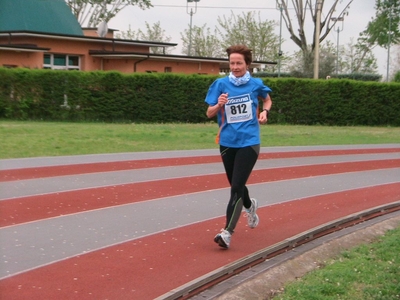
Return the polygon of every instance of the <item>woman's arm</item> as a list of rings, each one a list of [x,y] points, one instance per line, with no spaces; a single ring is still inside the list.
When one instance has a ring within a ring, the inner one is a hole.
[[[208,118],[211,118],[215,116],[222,107],[223,106],[228,102],[228,95],[227,93],[223,93],[225,94],[221,94],[218,98],[218,101],[216,105],[212,106],[210,105],[207,109],[207,110],[206,114]]]
[[[268,94],[267,96],[264,100],[263,98],[263,105],[262,110],[259,115],[259,122],[260,124],[264,124],[267,123],[268,118],[268,114],[272,106],[272,101],[270,96]]]
[[[222,106],[220,106],[217,102],[217,104],[213,106],[209,106],[207,109],[207,110],[206,114],[208,118],[212,118],[217,115],[218,111],[220,110]]]

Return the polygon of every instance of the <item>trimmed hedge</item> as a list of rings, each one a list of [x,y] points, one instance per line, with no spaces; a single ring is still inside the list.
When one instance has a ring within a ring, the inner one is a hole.
[[[400,71],[399,71],[395,74],[394,79],[393,81],[396,82],[400,83]]]
[[[154,73],[150,74],[141,73],[125,74],[117,72],[89,72],[42,70],[14,69],[0,68],[0,118],[6,119],[68,121],[116,122],[151,122],[162,123],[169,122],[200,123],[209,121],[205,114],[207,106],[204,101],[208,88],[217,76],[171,74]],[[272,88],[273,107],[268,123],[317,125],[339,125],[400,126],[400,83],[365,82],[341,79],[321,80],[286,78],[264,78],[265,83]]]
[[[383,126],[400,126],[400,84],[388,84],[347,80],[310,80],[286,79],[284,80],[276,81],[271,85],[274,91],[278,91],[277,95],[273,94],[274,108],[271,113],[271,120],[277,119],[278,123],[313,125],[325,125],[348,126],[352,125]],[[278,114],[276,117],[276,111],[278,108]]]
[[[333,74],[329,77],[331,78],[346,79],[350,79],[362,81],[374,81],[379,82],[382,78],[382,76],[378,74],[371,74],[355,73],[352,73],[348,74]],[[273,73],[261,71],[253,74],[254,77],[265,78],[278,78],[278,73]],[[290,73],[281,73],[280,72],[279,77],[283,77],[288,78],[288,77],[295,78],[299,78]]]

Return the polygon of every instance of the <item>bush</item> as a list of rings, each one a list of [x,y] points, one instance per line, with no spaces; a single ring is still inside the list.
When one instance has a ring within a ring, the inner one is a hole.
[[[400,71],[399,71],[395,74],[393,82],[395,82],[400,83]]]
[[[117,122],[155,122],[160,123],[171,122],[200,123],[209,121],[205,113],[207,106],[204,100],[210,84],[219,76],[190,75],[163,73],[142,73],[124,74],[117,72],[90,72],[43,70],[11,69],[0,68],[0,118],[26,120]],[[394,83],[366,82],[343,79],[319,80],[291,78],[262,78],[264,82],[272,88],[273,107],[270,114],[269,122],[277,124],[336,125],[400,126],[400,84]]]
[[[349,79],[361,81],[373,81],[377,82],[381,81],[382,77],[381,75],[377,74],[369,74],[355,73],[351,73],[349,74],[340,74],[331,76],[332,78],[345,79]]]

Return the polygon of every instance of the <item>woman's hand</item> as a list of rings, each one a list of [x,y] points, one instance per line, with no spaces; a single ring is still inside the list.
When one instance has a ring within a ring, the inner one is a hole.
[[[218,98],[218,103],[219,107],[221,107],[225,105],[228,101],[228,94],[226,93],[221,94]]]
[[[259,115],[258,122],[259,120],[259,124],[266,124],[268,119],[268,112],[265,110],[263,110]]]

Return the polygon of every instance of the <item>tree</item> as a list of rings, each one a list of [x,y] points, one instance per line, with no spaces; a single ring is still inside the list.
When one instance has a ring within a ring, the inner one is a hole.
[[[313,78],[313,71],[314,63],[312,55],[308,55],[305,57],[303,51],[299,49],[290,60],[290,64],[289,71],[293,76],[303,78]],[[328,41],[322,45],[321,44],[320,52],[319,73],[321,78],[324,78],[333,74],[334,74],[335,68],[336,57],[334,44],[330,41]],[[306,68],[304,64],[306,58],[307,63]],[[306,53],[311,54],[310,48]]]
[[[139,40],[140,38],[140,33],[138,30],[137,32],[131,29],[131,25],[129,25],[127,31],[121,31],[120,33],[116,33],[115,36],[115,38],[120,39],[135,40]]]
[[[396,44],[400,43],[400,0],[376,0],[376,16],[372,21],[368,23],[367,29],[362,34],[367,37],[369,44],[375,44],[385,48],[387,48],[390,43]]]
[[[138,34],[140,40],[148,41],[163,42],[167,43],[171,41],[171,37],[165,35],[165,31],[161,27],[160,22],[155,23],[151,26],[150,27],[149,23],[145,22],[146,26],[146,32],[143,32],[143,31],[139,29]],[[156,54],[165,54],[170,53],[173,49],[168,48],[168,50],[164,47],[150,47],[150,52]]]
[[[274,27],[277,24],[273,21],[261,21],[260,14],[255,18],[257,12],[242,13],[242,15],[236,16],[231,12],[230,18],[222,17],[217,18],[219,24],[212,35],[210,28],[206,28],[206,24],[200,27],[196,26],[192,27],[190,35],[190,28],[181,33],[181,37],[183,44],[182,54],[188,54],[189,43],[191,43],[191,49],[194,49],[194,56],[219,57],[226,57],[226,48],[234,44],[244,44],[253,50],[253,60],[276,60],[278,55],[279,41],[278,36],[274,34]],[[191,35],[193,40],[189,40]]]
[[[163,42],[167,43],[171,41],[171,37],[165,35],[165,30],[162,29],[160,22],[155,23],[151,25],[147,22],[145,22],[146,26],[146,32],[144,32],[140,29],[136,32],[132,30],[130,24],[128,30],[128,31],[119,33],[121,34],[116,34],[116,38],[122,39],[137,40],[157,42]],[[166,54],[170,53],[173,49],[162,47],[150,47],[150,53],[157,54]]]
[[[344,47],[342,49],[339,59],[340,73],[354,73],[373,74],[377,74],[377,62],[376,58],[368,45],[364,44],[361,39],[358,39],[356,44],[354,44],[354,39],[351,39],[349,43]]]
[[[305,1],[301,0],[294,0],[290,1],[293,6],[293,9],[289,8],[287,0],[276,0],[279,7],[282,8],[284,22],[292,40],[300,48],[303,55],[303,66],[306,71],[310,67],[310,62],[313,58],[316,45],[315,39],[317,32],[317,3],[320,1],[322,14],[319,26],[320,30],[318,43],[324,41],[337,22],[346,15],[350,5],[354,0],[334,0],[330,7],[324,10],[324,6],[325,2],[323,0],[309,0]],[[306,19],[308,12],[313,26],[311,38],[311,42],[309,42],[309,36],[307,36],[306,27]],[[336,15],[338,4],[344,2],[344,8]],[[296,25],[293,20],[298,20]],[[294,11],[294,16],[290,15]]]
[[[321,46],[320,53],[319,73],[321,77],[322,78],[326,78],[327,76],[331,76],[335,70],[336,59],[335,46],[331,41],[325,41],[327,42]]]
[[[189,49],[189,44],[191,44],[191,48],[193,52],[194,56],[207,57],[223,57],[227,55],[221,47],[220,40],[217,35],[216,29],[212,35],[210,28],[206,27],[205,23],[202,27],[193,26],[190,34],[190,29],[185,29],[183,33],[181,33],[182,46],[182,53],[188,55]]]
[[[258,13],[258,18],[256,18],[256,12],[252,11],[238,16],[234,15],[232,11],[230,18],[222,17],[218,17],[218,23],[221,28],[217,28],[218,32],[221,37],[222,41],[221,43],[224,49],[225,49],[231,45],[238,44],[244,44],[253,50],[253,60],[262,60],[266,61],[276,60],[278,55],[279,43],[279,37],[274,32],[274,27],[278,24],[274,21],[262,21],[260,17],[260,13]]]
[[[400,0],[376,0],[376,15],[374,19],[369,23],[365,31],[360,34],[360,38],[367,47],[371,49],[377,45],[384,48],[388,49],[389,54],[391,45],[400,43]],[[387,74],[387,81],[389,81],[389,74]],[[367,52],[367,48],[363,49]],[[389,65],[387,67],[389,71]],[[390,64],[392,62],[387,62]]]
[[[392,80],[396,82],[400,82],[400,44],[396,44],[392,49],[392,53],[391,76]]]
[[[152,7],[150,0],[65,0],[67,4],[71,9],[73,13],[76,17],[81,26],[94,27],[103,21],[108,22],[118,14],[121,10],[130,5],[136,5],[143,9],[147,8]]]

